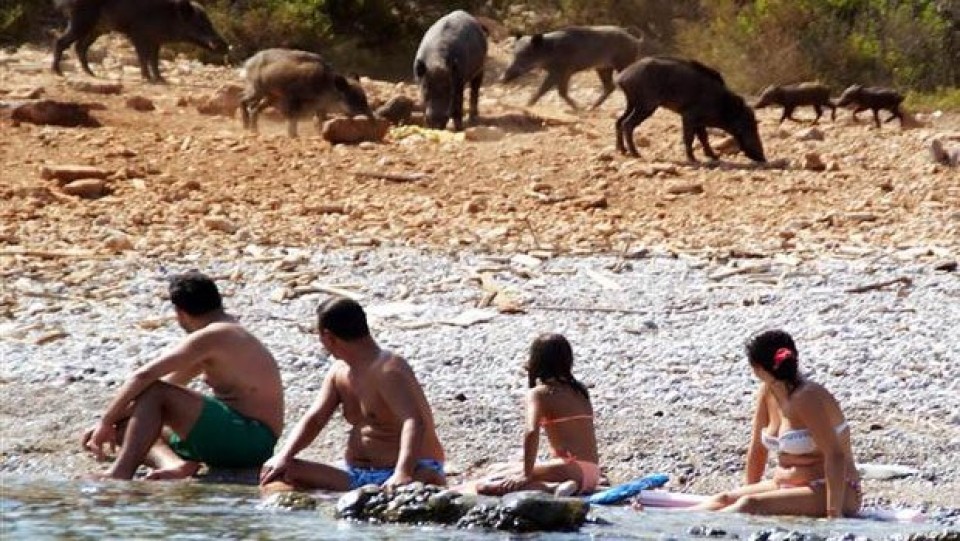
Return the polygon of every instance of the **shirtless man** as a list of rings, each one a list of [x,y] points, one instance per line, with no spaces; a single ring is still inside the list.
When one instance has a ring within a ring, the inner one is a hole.
[[[416,481],[445,486],[446,480],[443,468],[444,453],[436,432],[431,409],[412,369],[403,358],[380,347],[370,335],[364,311],[356,301],[335,297],[324,301],[318,308],[318,325],[320,341],[328,352],[337,359],[326,374],[318,398],[299,422],[279,452],[266,463],[261,472],[261,486],[279,481],[297,488],[345,491],[369,484],[396,486]],[[297,453],[309,445],[327,424],[339,405],[345,418],[352,426],[345,455],[346,469],[296,458]]]
[[[224,311],[220,294],[214,282],[203,274],[192,272],[174,276],[168,290],[179,324],[189,334],[184,341],[152,362],[140,368],[123,384],[98,423],[83,434],[83,446],[101,460],[105,458],[104,448],[120,446],[119,456],[103,476],[118,479],[131,479],[141,463],[154,468],[147,478],[158,479],[182,478],[194,475],[202,463],[215,467],[258,467],[270,457],[283,426],[283,392],[277,363],[264,345]],[[200,374],[214,395],[204,395],[183,386]]]

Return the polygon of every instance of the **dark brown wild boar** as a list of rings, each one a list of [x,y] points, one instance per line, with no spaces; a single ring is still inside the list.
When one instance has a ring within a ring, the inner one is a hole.
[[[539,88],[528,101],[528,106],[535,104],[546,92],[555,87],[561,97],[574,109],[580,108],[568,95],[568,84],[574,73],[590,69],[596,70],[603,86],[603,93],[590,108],[595,108],[602,104],[615,89],[613,74],[626,68],[640,57],[644,46],[644,40],[633,36],[622,28],[614,26],[594,26],[590,27],[570,27],[544,34],[518,37],[514,47],[514,58],[500,81],[509,82],[536,68],[543,68],[548,73]]]
[[[837,103],[839,107],[854,106],[853,118],[857,120],[857,114],[868,109],[872,110],[875,123],[877,128],[881,127],[879,116],[879,110],[887,110],[893,114],[884,122],[889,122],[898,117],[902,128],[903,124],[903,117],[900,107],[905,97],[893,89],[878,87],[865,87],[859,84],[848,87],[841,95]]]
[[[258,115],[268,105],[274,105],[288,121],[288,136],[297,137],[297,123],[300,118],[311,115],[316,116],[319,130],[327,113],[341,112],[351,116],[358,115],[373,116],[364,91],[359,81],[339,74],[318,54],[305,51],[275,48],[260,51],[245,62],[243,72],[247,84],[241,99],[241,113],[244,127],[256,131]]]
[[[68,18],[68,25],[65,32],[55,41],[52,68],[55,73],[62,74],[60,67],[63,51],[73,43],[82,69],[90,75],[94,75],[88,64],[87,53],[90,47],[101,34],[111,31],[117,31],[127,36],[134,45],[144,80],[155,82],[163,81],[159,69],[159,48],[163,43],[180,42],[192,43],[215,52],[227,53],[228,45],[216,31],[202,6],[189,0],[55,0],[55,4]]]
[[[816,116],[813,122],[817,123],[822,116],[823,108],[829,108],[831,112],[831,120],[835,120],[836,106],[830,99],[830,89],[825,85],[813,82],[807,82],[791,85],[775,85],[767,87],[762,93],[754,108],[761,108],[772,105],[779,105],[783,107],[783,112],[779,122],[782,123],[786,118],[796,122],[800,122],[792,116],[796,106],[813,106]]]
[[[731,134],[748,158],[758,162],[766,161],[754,113],[742,98],[728,89],[721,75],[716,71],[696,61],[662,56],[644,58],[634,63],[616,77],[616,83],[626,95],[627,108],[616,122],[616,146],[619,151],[638,155],[633,138],[633,130],[660,107],[665,107],[681,115],[683,136],[686,154],[689,160],[696,161],[692,148],[695,135],[703,147],[705,154],[713,160],[718,158],[708,142],[707,127],[719,128]]]

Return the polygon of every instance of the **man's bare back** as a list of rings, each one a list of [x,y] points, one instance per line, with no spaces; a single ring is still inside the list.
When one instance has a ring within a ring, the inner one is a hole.
[[[344,417],[352,426],[345,455],[346,462],[363,467],[390,467],[394,465],[399,451],[402,421],[383,398],[382,391],[392,385],[386,381],[391,376],[403,379],[415,402],[415,406],[425,422],[423,440],[419,449],[415,450],[417,457],[444,461],[443,450],[436,433],[432,412],[412,369],[402,357],[384,351],[383,358],[364,370],[358,371],[340,360],[332,367],[334,386],[342,404]]]
[[[202,374],[204,382],[211,388],[215,397],[247,417],[259,420],[268,426],[279,436],[283,425],[283,394],[282,383],[276,361],[267,349],[257,338],[235,321],[213,323],[189,336],[187,340],[198,339],[215,341],[218,345],[211,349],[207,358],[202,361]]]

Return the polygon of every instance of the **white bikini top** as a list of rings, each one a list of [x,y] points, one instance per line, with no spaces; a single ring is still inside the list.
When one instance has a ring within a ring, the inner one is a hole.
[[[809,454],[817,451],[817,446],[808,429],[790,430],[778,437],[768,435],[765,431],[761,431],[761,440],[763,445],[771,452],[797,455]],[[838,435],[849,429],[849,424],[845,421],[835,427],[835,431]]]

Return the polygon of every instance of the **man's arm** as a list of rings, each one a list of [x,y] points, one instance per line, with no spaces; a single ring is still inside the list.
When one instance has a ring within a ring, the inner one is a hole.
[[[266,484],[280,477],[286,469],[289,461],[298,453],[312,443],[327,424],[341,402],[334,383],[336,372],[336,365],[328,371],[325,377],[318,397],[294,428],[290,436],[278,452],[269,460],[265,463],[262,469],[260,479],[261,484]]]
[[[394,473],[384,485],[403,485],[412,482],[418,453],[421,449],[426,427],[426,423],[423,414],[418,405],[414,386],[419,385],[412,374],[402,369],[391,368],[386,370],[381,379],[380,389],[381,395],[394,416],[400,420],[401,424],[400,446]]]
[[[122,385],[102,416],[99,423],[85,432],[82,438],[82,446],[96,455],[99,460],[104,458],[103,446],[108,444],[114,448],[118,440],[116,425],[130,416],[132,410],[131,402],[150,386],[166,374],[191,370],[202,363],[216,343],[215,333],[201,331],[188,336],[184,341],[154,361],[140,368]]]

